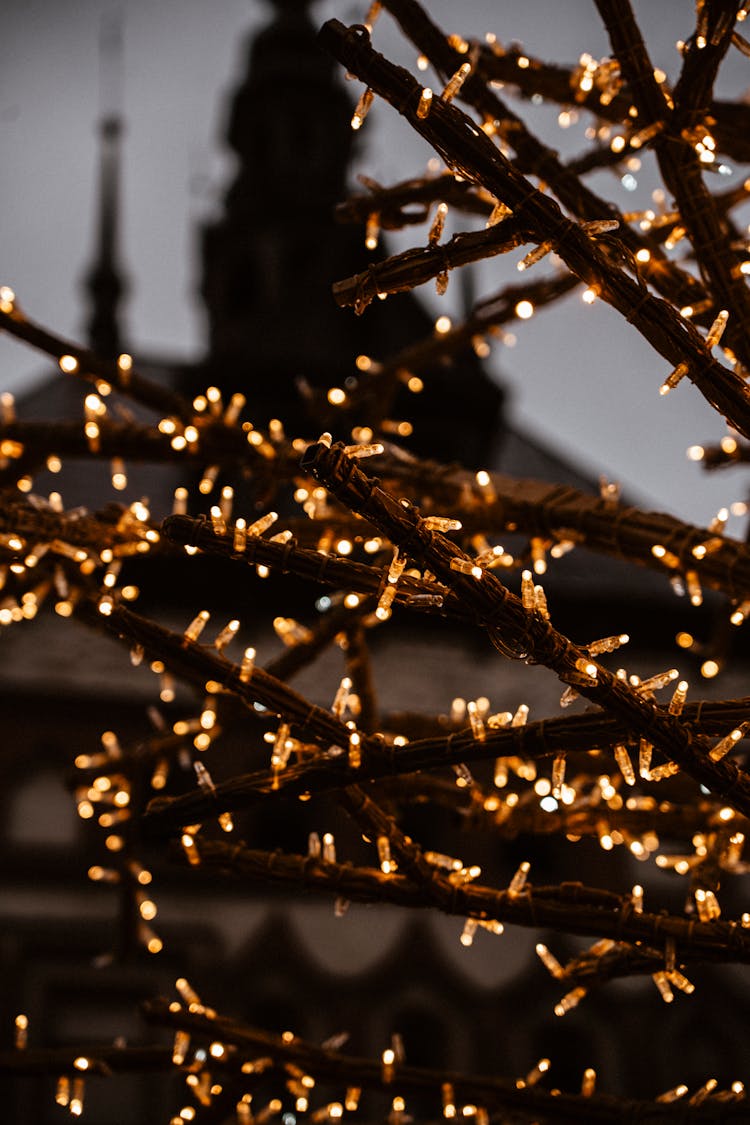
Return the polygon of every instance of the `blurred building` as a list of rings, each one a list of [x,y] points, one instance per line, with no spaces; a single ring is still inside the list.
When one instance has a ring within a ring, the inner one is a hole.
[[[137,1019],[137,1003],[185,974],[214,1007],[279,1030],[289,1027],[318,1041],[346,1029],[353,1053],[377,1055],[399,1030],[411,1063],[521,1075],[542,1055],[553,1057],[555,1083],[573,1089],[584,1066],[594,1066],[610,1091],[646,1095],[684,1079],[740,1072],[750,992],[736,980],[710,1053],[704,1042],[675,1061],[663,1048],[666,1042],[690,1043],[696,1008],[678,1005],[666,1013],[649,982],[607,988],[561,1026],[550,1014],[559,990],[545,979],[533,956],[534,934],[514,930],[498,939],[482,933],[470,952],[458,943],[461,921],[358,906],[337,919],[330,904],[249,893],[230,882],[190,883],[180,869],[154,856],[155,889],[166,951],[155,959],[123,947],[113,961],[105,955],[117,945],[118,891],[86,884],[85,869],[98,858],[87,826],[78,820],[64,779],[76,751],[94,748],[100,731],[113,728],[124,743],[147,737],[154,682],[146,669],[123,668],[126,657],[114,644],[39,617],[34,623],[2,632],[7,664],[3,703],[6,720],[0,849],[3,926],[0,941],[0,1009],[29,1013],[32,1040],[48,1045],[125,1037],[132,1043],[155,1040]],[[238,160],[221,217],[201,231],[203,297],[207,316],[206,356],[188,366],[138,356],[141,370],[192,393],[211,383],[247,394],[249,414],[259,426],[278,415],[292,432],[308,433],[329,385],[347,385],[360,352],[387,359],[433,330],[431,319],[411,295],[373,305],[361,319],[335,308],[329,285],[367,264],[361,233],[335,222],[332,209],[345,193],[352,140],[350,101],[317,43],[306,5],[279,2],[272,20],[249,47],[247,72],[232,101],[227,138]],[[441,459],[592,489],[584,474],[514,427],[503,414],[503,395],[471,352],[425,373],[426,392],[416,398],[403,392],[393,411],[415,422],[410,448]],[[553,713],[560,690],[553,677],[533,676],[456,630],[449,667],[431,635],[395,621],[391,636],[373,644],[378,681],[391,706],[438,711],[467,683],[504,705],[529,702],[535,714]],[[123,130],[116,113],[101,124],[101,176],[96,255],[87,275],[89,341],[105,355],[128,349],[121,305],[127,288],[119,257],[118,176]],[[560,622],[593,637],[607,632],[603,606],[624,573],[615,561],[592,568],[583,558],[561,562],[559,583],[551,582]],[[164,1122],[176,1103],[160,1078],[114,1079],[92,1086],[85,1118],[93,1125]],[[57,373],[18,407],[22,417],[80,416],[83,390]],[[51,1083],[22,1083],[6,1091],[6,1122],[57,1121]],[[443,850],[472,848],[496,877],[508,879],[524,854],[524,841],[500,849],[485,840],[468,842],[457,825],[443,825]],[[86,464],[68,466],[62,486],[67,507],[111,500],[108,473]],[[196,610],[195,593],[171,573],[145,594],[167,620],[182,628]],[[141,466],[130,470],[133,495],[149,495],[157,515],[168,508],[174,473]],[[259,628],[259,653],[270,653],[275,639],[250,597],[210,568],[220,598],[242,597],[243,614]],[[641,615],[645,637],[655,603],[663,610],[665,585],[644,572],[627,612]],[[325,661],[297,685],[317,701],[329,701],[341,670]],[[669,613],[652,651],[641,655],[654,672],[663,668]],[[650,1026],[660,1032],[646,1067],[638,1043]],[[597,850],[581,846],[580,865],[597,881]],[[261,843],[279,841],[261,824],[247,827]],[[552,849],[540,858],[548,872],[563,871]],[[263,601],[285,595],[282,582]],[[613,1012],[624,990],[629,1002]],[[623,1040],[637,1046],[621,1054]]]

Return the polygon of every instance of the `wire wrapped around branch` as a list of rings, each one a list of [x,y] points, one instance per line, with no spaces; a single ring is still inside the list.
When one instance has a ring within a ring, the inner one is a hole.
[[[684,963],[750,963],[750,930],[733,921],[702,922],[674,915],[634,911],[630,897],[572,882],[548,887],[526,885],[520,894],[471,882],[453,886],[451,900],[438,906],[442,913],[581,935],[606,937],[629,942],[644,942],[659,949],[668,937],[674,940],[677,958]],[[436,900],[411,878],[400,874],[383,874],[379,869],[332,862],[323,859],[254,850],[220,840],[199,838],[194,841],[202,863],[250,881],[336,895],[359,903],[380,902],[411,908],[435,908]]]
[[[378,471],[384,481],[397,483],[400,491],[418,503],[439,506],[461,520],[464,533],[498,533],[513,529],[529,535],[569,540],[592,551],[629,561],[666,575],[694,570],[704,586],[723,592],[737,601],[750,596],[750,549],[746,543],[688,523],[664,512],[653,512],[586,493],[567,485],[522,479],[496,472],[488,473],[487,487],[479,487],[475,474],[458,466],[427,460],[397,458],[387,451],[378,459]],[[665,548],[664,554],[652,551],[656,545]]]
[[[296,546],[294,539],[283,543],[270,541],[259,536],[249,536],[241,548],[236,547],[233,534],[216,532],[208,519],[174,515],[166,518],[162,525],[163,535],[172,542],[193,546],[207,553],[227,556],[248,565],[265,565],[282,573],[291,573],[318,583],[367,595],[378,595],[386,582],[386,572],[381,569],[340,556]],[[450,594],[441,584],[404,575],[399,581],[395,599],[398,604],[426,612],[438,612],[465,619],[466,615],[454,599],[446,606],[442,600]]]
[[[354,771],[345,755],[291,764],[277,777],[267,770],[238,775],[218,784],[210,799],[198,791],[183,796],[158,798],[149,808],[149,817],[165,826],[176,829],[187,822],[212,817],[218,801],[222,809],[241,810],[258,802],[337,790],[358,782],[398,778],[422,772],[418,785],[428,786],[422,771],[448,768],[454,764],[492,761],[501,757],[514,757],[526,761],[549,760],[553,755],[612,748],[628,741],[629,731],[617,718],[597,712],[528,722],[523,726],[484,730],[484,738],[478,739],[470,727],[444,735],[417,739],[395,748],[379,741],[362,746],[360,766]],[[685,706],[683,719],[704,735],[723,736],[746,718],[750,710],[750,699],[717,702],[703,701]],[[543,831],[577,831],[570,823],[571,812],[563,809],[559,815],[544,813]]]
[[[741,601],[750,597],[750,549],[745,543],[681,521],[666,513],[646,511],[593,496],[564,485],[514,478],[502,473],[488,473],[488,488],[478,487],[475,474],[453,465],[405,456],[388,445],[377,461],[383,477],[419,503],[443,508],[462,520],[464,534],[503,532],[510,528],[530,535],[570,540],[595,552],[621,558],[669,576],[694,570],[703,586],[726,593],[732,600]],[[123,454],[134,459],[208,462],[251,473],[254,481],[283,481],[299,475],[299,450],[291,443],[279,443],[273,462],[261,457],[242,432],[220,424],[205,425],[196,452],[172,452],[167,439],[156,428],[102,423],[100,451],[94,454],[88,449],[81,425],[70,423],[30,423],[17,422],[0,426],[0,436],[21,440],[28,430],[36,464],[44,454],[47,437],[56,453],[97,458]],[[91,522],[92,517],[78,514],[73,518],[36,506],[13,490],[2,507],[0,529],[38,540],[56,538],[95,548],[128,538],[117,530],[116,509],[112,507],[109,529]],[[248,540],[244,561],[278,567],[332,585],[373,593],[378,589],[370,568],[331,555],[326,562],[318,552],[298,553],[305,548],[278,545],[259,538]],[[209,527],[184,518],[166,521],[164,534],[175,542],[198,544],[205,551],[234,555],[230,536],[211,535]],[[744,460],[745,448],[735,442],[702,450],[706,467]],[[406,576],[400,585],[399,600],[408,603],[411,596],[441,593]],[[326,518],[303,525],[318,536],[317,523],[334,526],[337,520]],[[458,612],[448,595],[445,612]],[[347,529],[357,535],[357,524]],[[665,548],[655,555],[654,546]]]
[[[694,571],[703,586],[722,592],[738,602],[750,597],[750,548],[746,543],[693,525],[662,512],[653,512],[594,496],[565,485],[516,478],[500,473],[489,473],[486,488],[477,485],[476,474],[450,464],[399,456],[387,450],[377,459],[381,478],[427,510],[448,512],[461,520],[463,535],[497,534],[510,530],[553,540],[568,540],[591,551],[631,562],[669,577]],[[231,534],[214,534],[209,523],[187,517],[168,517],[161,530],[171,541],[199,546],[202,551],[230,556],[286,570],[329,584],[366,592],[378,592],[371,567],[334,555],[324,556],[292,543],[286,550],[264,539],[249,540],[244,552],[235,552]],[[363,520],[348,521],[328,515],[296,526],[297,532],[318,539],[323,529],[333,528],[343,535],[366,535],[369,529]],[[447,590],[403,576],[403,599],[408,605],[411,594],[445,594],[445,612],[461,614]]]
[[[485,217],[490,216],[495,202],[483,197],[473,189],[473,185],[458,182],[447,172],[440,175],[408,180],[386,187],[368,183],[368,192],[352,194],[335,207],[336,220],[343,223],[365,223],[371,214],[377,213],[381,228],[386,229],[399,229],[426,221],[432,202],[444,202],[460,212]]]
[[[711,761],[709,744],[669,713],[648,702],[629,685],[589,659],[585,652],[557,631],[539,611],[529,609],[488,570],[475,575],[472,560],[445,536],[429,529],[409,501],[395,499],[359,468],[340,443],[330,447],[322,443],[309,447],[300,463],[347,507],[371,520],[401,551],[425,567],[453,591],[500,650],[519,659],[541,663],[555,671],[560,679],[617,717],[638,734],[647,739],[694,778],[745,814],[750,813],[750,776],[729,760]]]
[[[356,313],[362,313],[373,299],[379,295],[407,291],[437,277],[448,270],[508,252],[528,240],[522,225],[511,217],[486,230],[456,234],[449,242],[436,246],[411,249],[371,265],[365,271],[345,280],[334,283],[332,291],[336,301],[341,307],[353,306]]]

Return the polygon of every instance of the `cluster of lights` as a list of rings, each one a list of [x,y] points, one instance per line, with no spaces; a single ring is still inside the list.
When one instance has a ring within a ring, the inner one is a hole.
[[[573,805],[601,810],[596,837],[604,851],[625,843],[637,858],[647,858],[659,844],[654,831],[635,841],[607,824],[606,810],[645,808],[648,798],[620,796],[621,782],[632,788],[639,778],[655,783],[677,772],[675,762],[651,768],[652,745],[642,739],[634,769],[635,747],[618,743],[612,751],[619,774],[600,774],[595,778],[566,780],[566,753],[554,755],[550,777],[537,776],[536,763],[518,758],[498,758],[495,765],[496,792],[485,798],[484,809],[504,817],[520,800],[508,784],[511,773],[528,785],[541,810],[551,814]],[[130,815],[130,782],[116,767],[122,754],[114,736],[108,736],[103,761],[76,761],[81,768],[103,768],[77,795],[79,815],[109,830],[105,843],[118,867],[91,866],[90,878],[105,883],[132,878],[141,922],[152,922],[158,910],[144,888],[151,882],[150,872],[124,864],[127,843],[115,826]],[[219,388],[211,387],[195,400],[196,419],[187,426],[175,416],[164,417],[157,426],[176,453],[198,444],[205,415],[236,426],[245,396],[234,395],[226,409]],[[450,721],[468,721],[474,742],[485,742],[491,730],[525,725],[529,707],[492,715],[487,698],[453,700]],[[264,534],[277,517],[273,512],[249,525],[241,517],[232,522],[233,490],[225,485],[210,514],[215,535],[230,535],[236,555],[246,550],[248,538]],[[544,591],[533,579],[547,570],[547,551],[555,558],[575,544],[533,537],[529,543],[530,568],[521,574],[521,597],[525,609],[548,616]],[[98,612],[110,617],[128,588],[116,590],[122,558],[104,554],[95,562],[88,551],[66,545],[54,549],[79,565],[105,566]],[[218,730],[216,697],[222,686],[211,681],[199,717],[173,723],[173,734],[192,737],[195,750],[206,750]],[[620,81],[613,64],[582,55],[576,77],[579,101],[598,88],[603,105],[613,97]],[[354,770],[362,764],[361,736],[354,725],[360,703],[347,676],[336,691],[330,713],[348,727],[348,763]],[[451,570],[477,580],[492,566],[515,564],[502,547],[473,541],[475,557],[453,556]],[[98,453],[109,385],[101,380],[85,400],[85,434],[91,453]],[[389,619],[407,559],[396,550],[383,573],[383,585],[373,617],[382,622]],[[287,767],[291,754],[302,749],[281,715],[275,730],[266,732],[274,777]],[[627,635],[621,634],[585,646],[572,680],[589,685],[601,674],[594,658],[627,642]],[[479,867],[428,851],[423,855],[457,888],[479,876]],[[327,489],[299,482],[294,497],[312,519],[323,519],[330,512]],[[128,508],[130,527],[140,549],[159,541],[145,504],[137,501]],[[248,445],[270,460],[285,437],[279,420],[271,421],[267,437],[244,422]],[[388,546],[381,537],[335,537],[331,531],[326,547],[347,558],[358,544],[367,555],[376,555]],[[657,857],[657,864],[683,875],[693,872],[711,851],[706,837],[697,833],[693,857]],[[690,993],[693,986],[670,962],[668,949],[664,969],[652,976],[665,1002],[672,1002],[674,988]],[[661,122],[611,138],[614,153],[645,146],[664,127]],[[676,669],[643,679],[617,673],[644,700],[678,677]],[[292,618],[277,616],[273,627],[286,646],[309,643],[313,633]],[[84,1107],[82,1077],[59,1081],[57,1101],[78,1116]],[[692,896],[700,922],[716,921],[722,912],[713,889],[698,886]],[[352,457],[372,456],[384,451],[369,428],[361,427],[345,452]],[[349,1088],[344,1102],[328,1102],[313,1120],[335,1120],[358,1108],[359,1089]],[[674,222],[668,247],[680,238],[679,215],[648,210],[637,219],[643,231]],[[27,556],[9,567],[33,569],[42,557],[39,548],[12,534],[2,545]],[[443,1085],[443,1117],[483,1117],[481,1106],[456,1104],[452,1085]],[[330,864],[337,860],[333,835],[310,833],[308,855]],[[380,834],[375,839],[380,874],[388,877],[399,869],[388,836]],[[187,1085],[199,1100],[222,1091],[205,1070],[187,1074]],[[718,762],[748,733],[743,723],[715,743],[708,756]],[[183,830],[180,841],[190,865],[200,864],[199,824]],[[690,551],[698,562],[722,547],[723,522]],[[475,473],[474,497],[488,505],[496,500],[495,484],[486,469]],[[403,1056],[396,1042],[382,1053],[382,1081],[391,1083]],[[501,933],[501,924],[469,916],[459,939],[468,948],[480,927]],[[523,862],[505,892],[511,900],[529,892],[529,862]],[[472,72],[469,60],[454,72],[440,98],[449,103]],[[421,526],[440,535],[461,530],[460,520],[428,515]],[[182,1068],[190,1056],[190,1035],[180,1029],[174,1037],[173,1062]],[[656,543],[651,552],[671,572],[683,571],[681,560],[666,545]],[[740,863],[745,836],[734,832],[723,860],[727,871]],[[716,145],[709,133],[692,142],[702,164],[713,164]],[[150,669],[161,677],[161,701],[172,702],[175,690],[163,662],[153,661]],[[198,643],[210,615],[201,610],[183,633],[188,645]],[[719,344],[729,313],[722,309],[704,338],[707,350]],[[211,646],[219,653],[235,639],[240,623],[234,618],[218,633]],[[307,1112],[314,1078],[303,1073],[296,1094],[296,1111]],[[551,975],[562,981],[567,971],[541,943],[536,951]],[[534,1086],[549,1069],[549,1059],[542,1059],[516,1084],[519,1089]],[[360,129],[374,98],[369,87],[363,92],[352,119],[352,129]],[[448,206],[439,203],[428,237],[431,246],[443,236]],[[683,576],[692,605],[700,605],[703,597],[696,571],[687,570]],[[680,680],[667,710],[676,718],[682,713],[689,685]],[[575,1008],[586,992],[577,985],[555,1007],[559,1016]],[[479,793],[467,765],[454,765],[457,788]],[[526,270],[553,249],[553,242],[541,242],[517,265]],[[688,363],[679,363],[659,389],[666,395],[689,373]],[[241,660],[239,681],[249,683],[255,667],[255,649],[247,648]],[[422,88],[416,110],[418,118],[427,117],[437,99],[430,88]],[[210,774],[201,761],[193,763],[198,786],[206,792],[216,792]],[[333,385],[325,395],[331,407],[349,406],[348,390]],[[70,351],[58,357],[60,371],[77,375],[81,360]],[[128,486],[123,461],[112,461],[112,486],[121,491]],[[199,490],[206,496],[214,490],[220,467],[207,466]],[[209,1058],[220,1062],[233,1052],[227,1044],[215,1039],[206,1050]],[[377,245],[380,218],[374,212],[367,221],[366,242],[371,250]],[[191,1011],[206,1011],[185,981],[177,985]],[[397,375],[413,394],[423,390],[422,378],[406,370]],[[252,1122],[251,1095],[245,1094],[237,1105],[238,1122]],[[6,286],[0,288],[0,312],[13,313],[16,295]],[[15,1022],[16,1048],[25,1050],[28,1021],[20,1015]],[[55,607],[62,616],[72,613],[78,593],[67,591]],[[513,307],[518,320],[534,316],[534,303],[524,298]],[[123,353],[116,362],[123,385],[132,371],[132,357]],[[382,430],[407,437],[411,424],[386,420]],[[356,358],[359,372],[376,374],[381,367],[367,356]],[[403,1096],[392,1097],[392,1121],[399,1122],[407,1107]],[[442,315],[434,324],[437,337],[448,335],[453,328],[450,318]],[[750,601],[737,604],[730,620],[739,625],[748,616]],[[28,591],[18,612],[32,617],[38,599]],[[187,489],[175,491],[174,512],[187,513]],[[643,889],[635,886],[630,901],[634,913],[643,913]],[[589,1067],[584,1073],[582,1095],[591,1096],[596,1074]],[[705,659],[700,673],[709,678],[719,673],[719,661]],[[651,251],[643,246],[634,255],[639,266],[651,264]],[[592,304],[601,292],[592,284],[582,292],[583,303]],[[494,204],[490,224],[510,213],[504,203]],[[720,825],[732,822],[734,810],[723,807],[715,816]],[[166,781],[165,769],[157,763],[152,784],[159,789]],[[720,446],[729,457],[737,451],[737,441],[728,435]],[[362,600],[352,591],[342,598],[347,609],[355,610]],[[147,929],[146,948],[156,953],[162,942]],[[522,72],[537,64],[519,52],[515,63]],[[174,1121],[193,1121],[196,1109],[186,1105]],[[587,225],[591,236],[612,228],[606,221]],[[687,649],[696,645],[690,634],[680,633],[677,644]],[[454,36],[450,44],[464,55],[470,44]],[[2,396],[4,421],[12,421],[12,404]],[[578,695],[572,682],[563,694],[564,706]],[[603,956],[613,945],[604,941],[588,952]],[[13,459],[21,454],[5,442],[0,455]],[[660,1100],[676,1100],[688,1091],[679,1086]],[[46,463],[50,472],[59,472],[60,460],[51,454]],[[73,1065],[82,1072],[90,1068],[90,1060],[82,1055]],[[571,124],[575,110],[560,113],[560,126]],[[705,449],[693,445],[687,456],[703,460]],[[274,1098],[266,1109],[280,1114],[283,1102]],[[615,486],[606,485],[604,498],[616,502]],[[626,165],[632,185],[639,161]],[[380,5],[375,3],[365,21],[371,26]],[[221,827],[231,830],[231,817],[222,813]],[[681,312],[687,320],[698,310],[686,305]],[[14,620],[13,610],[0,605],[0,624],[4,613]],[[655,70],[655,80],[663,86],[667,75]],[[427,69],[427,57],[419,56],[418,69]],[[738,266],[740,273],[750,272],[750,261]],[[474,347],[490,350],[483,336]],[[438,289],[448,283],[446,273],[438,278]],[[717,1084],[712,1080],[705,1087],[707,1097]],[[249,1074],[255,1063],[241,1067]],[[407,741],[397,736],[394,747]]]

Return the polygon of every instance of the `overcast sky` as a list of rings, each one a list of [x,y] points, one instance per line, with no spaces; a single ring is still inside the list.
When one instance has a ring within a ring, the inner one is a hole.
[[[221,147],[225,101],[244,65],[243,37],[268,21],[269,7],[257,0],[130,0],[121,7],[124,25],[124,111],[126,122],[122,250],[132,287],[125,319],[133,349],[190,358],[202,352],[203,322],[194,294],[197,281],[196,224],[215,210],[231,168]],[[0,52],[0,283],[12,284],[29,315],[80,339],[83,314],[79,282],[91,255],[96,164],[95,131],[99,104],[98,41],[100,19],[119,8],[109,0],[29,0],[5,6]],[[562,306],[516,326],[517,347],[496,351],[491,367],[510,389],[514,418],[593,471],[620,480],[640,499],[704,524],[724,502],[746,498],[742,479],[728,474],[707,478],[684,458],[687,445],[721,437],[726,427],[688,384],[662,400],[657,393],[667,365],[601,302],[585,308],[577,292]],[[607,39],[590,0],[473,0],[467,3],[433,0],[429,7],[445,29],[471,35],[493,30],[501,41],[519,40],[530,53],[552,61],[573,63],[584,50],[598,58],[608,53]],[[427,156],[387,106],[377,105],[369,121],[362,168],[382,183],[421,172]],[[695,6],[685,0],[636,4],[655,61],[674,79],[679,63],[674,40],[690,35]],[[0,388],[29,386],[42,366],[37,355],[11,341],[0,339]],[[547,111],[520,103],[520,113],[564,153],[583,150],[585,121],[562,133]],[[653,180],[645,167],[631,193],[624,192],[612,173],[602,174],[592,183],[630,209],[649,207]],[[478,271],[477,288],[482,295],[518,278],[513,261],[493,259]],[[376,27],[376,46],[413,67],[415,51],[401,42],[385,14]],[[723,95],[737,96],[750,85],[749,61],[734,50],[721,85]],[[367,1],[327,0],[313,9],[316,21],[333,14],[346,22],[362,21]],[[424,294],[435,309],[452,311],[460,289],[454,280],[440,306],[431,290]]]

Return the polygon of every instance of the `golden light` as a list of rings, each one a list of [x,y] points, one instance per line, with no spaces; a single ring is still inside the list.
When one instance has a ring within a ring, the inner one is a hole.
[[[78,371],[79,367],[79,361],[72,355],[68,354],[64,354],[59,358],[58,363],[60,368],[63,372],[72,374]]]

